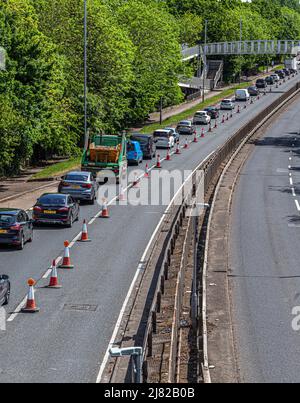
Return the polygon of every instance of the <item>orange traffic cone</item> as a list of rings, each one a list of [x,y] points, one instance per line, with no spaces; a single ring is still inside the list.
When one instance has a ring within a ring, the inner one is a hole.
[[[138,188],[139,186],[139,179],[136,172],[134,174],[134,180],[132,186],[134,188]]]
[[[233,112],[231,110],[230,117],[231,118],[233,118]]]
[[[187,149],[188,149],[188,141],[186,138],[185,141],[184,148]]]
[[[26,313],[35,313],[40,311],[40,309],[36,306],[35,297],[34,285],[36,284],[35,280],[31,279],[29,279],[27,283],[29,287],[29,291],[27,297],[26,305],[21,310],[21,312]]]
[[[70,255],[69,242],[70,241],[65,241],[64,244],[65,249],[64,254],[63,260],[62,264],[58,267],[61,269],[73,269],[74,267],[71,263]]]
[[[166,161],[170,161],[171,160],[170,151],[171,150],[167,149]]]
[[[148,164],[146,164],[144,177],[147,178],[149,178],[149,169]]]
[[[245,103],[244,108],[245,110],[247,107],[247,103]]]
[[[54,259],[52,265],[52,270],[49,285],[45,288],[51,288],[58,289],[63,287],[58,283],[58,278],[56,265],[56,261]]]
[[[102,209],[100,217],[103,218],[109,218],[109,213],[107,203],[105,199],[104,198],[103,203]]]
[[[197,135],[196,131],[194,134],[194,138],[193,142],[196,143],[198,142]]]
[[[229,114],[227,113],[226,117],[226,121],[229,121]]]
[[[205,136],[204,128],[202,128],[201,133],[201,138],[204,138]]]
[[[226,123],[225,122],[225,116],[223,114],[222,120],[222,124]]]
[[[88,232],[87,227],[86,220],[83,221],[83,226],[81,236],[81,240],[80,238],[79,242],[91,242],[91,241],[88,236]]]
[[[212,126],[210,122],[209,124],[209,128],[208,132],[210,132],[211,134],[212,130]]]
[[[120,185],[120,192],[118,198],[118,200],[124,202],[122,201],[126,201],[126,198],[124,190],[122,185]]]
[[[160,169],[161,167],[160,155],[158,153],[157,158],[156,168]]]
[[[240,106],[238,105],[237,112],[239,115],[240,111]]]
[[[216,118],[214,128],[217,129],[218,127],[217,119]]]
[[[181,154],[180,147],[179,148],[179,143],[177,143],[176,150],[175,154],[177,155]]]
[[[250,103],[253,104],[254,102],[253,97],[251,97],[251,99]]]

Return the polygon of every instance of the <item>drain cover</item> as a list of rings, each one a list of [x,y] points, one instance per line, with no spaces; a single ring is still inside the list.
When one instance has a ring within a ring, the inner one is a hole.
[[[98,307],[97,305],[83,304],[65,304],[64,307],[65,310],[78,311],[85,311],[94,312],[96,311]]]

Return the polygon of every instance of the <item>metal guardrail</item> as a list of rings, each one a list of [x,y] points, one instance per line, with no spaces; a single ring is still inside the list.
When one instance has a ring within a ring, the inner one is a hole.
[[[130,325],[130,334],[134,334],[134,339],[131,340],[132,345],[138,345],[143,347],[144,355],[143,376],[144,382],[147,382],[147,358],[152,357],[153,347],[153,336],[157,330],[157,315],[161,310],[161,304],[165,288],[165,283],[168,279],[171,258],[174,251],[176,241],[184,218],[188,207],[192,204],[198,188],[204,179],[204,192],[207,193],[212,182],[222,165],[233,153],[245,137],[259,125],[259,123],[272,113],[272,111],[300,89],[300,82],[299,82],[280,97],[239,130],[205,162],[199,165],[190,178],[188,186],[190,191],[179,206],[177,197],[182,197],[180,191],[165,213],[165,217],[161,224],[160,230],[153,241],[150,254],[144,268],[144,273],[153,268],[153,279],[155,279],[155,284],[152,283],[150,288],[155,288],[151,293],[151,301],[148,300],[149,294],[145,295],[141,294],[135,298],[134,304],[137,305],[138,297],[144,301],[138,301],[146,306],[138,323],[138,329],[133,329]],[[177,283],[176,304],[177,309],[173,318],[172,333],[173,344],[169,365],[169,380],[174,382],[176,363],[175,350],[178,326],[178,317],[182,291],[180,281],[181,274],[179,274]],[[132,373],[132,368],[126,369],[123,366],[120,370],[122,373],[121,378],[131,382],[133,380],[128,378],[128,374]],[[191,228],[194,226],[189,224],[186,236],[186,246],[192,234]],[[181,263],[180,272],[185,267],[186,261],[184,255]],[[137,313],[141,314],[139,308],[136,313],[133,305],[130,311],[131,316]],[[196,173],[200,170],[204,172],[204,177],[200,176]],[[126,330],[122,333],[126,339]],[[118,370],[116,365],[112,371]]]

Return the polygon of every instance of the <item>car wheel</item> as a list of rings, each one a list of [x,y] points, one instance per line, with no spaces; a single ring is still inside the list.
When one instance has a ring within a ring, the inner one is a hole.
[[[71,213],[70,219],[67,224],[68,229],[69,228],[72,228],[73,226],[73,221],[74,223],[73,219],[73,215]]]
[[[25,239],[24,234],[21,234],[20,243],[17,249],[19,250],[23,250],[24,248],[25,243]]]
[[[32,230],[30,238],[28,240],[29,243],[33,242],[33,232]]]
[[[10,298],[10,286],[5,297],[5,299],[3,303],[3,305],[8,305]]]

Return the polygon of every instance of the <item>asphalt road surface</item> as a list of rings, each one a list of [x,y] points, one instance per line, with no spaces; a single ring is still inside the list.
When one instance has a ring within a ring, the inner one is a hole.
[[[39,228],[35,231],[33,243],[27,245],[22,253],[9,248],[0,248],[0,273],[9,274],[12,285],[11,301],[6,309],[8,318],[6,331],[0,331],[0,382],[95,382],[106,350],[122,305],[146,246],[166,207],[165,205],[129,206],[112,206],[110,210],[111,218],[107,220],[96,218],[89,227],[89,235],[93,242],[85,244],[75,243],[71,250],[71,255],[75,269],[71,271],[58,271],[63,288],[59,290],[51,290],[42,288],[50,281],[43,277],[53,259],[63,255],[63,242],[67,239],[71,241],[81,230],[83,217],[90,221],[99,211],[100,206],[81,206],[81,219],[72,229],[58,228]],[[221,126],[211,134],[207,134],[196,144],[191,144],[189,150],[183,150],[181,156],[173,156],[170,162],[163,161],[163,168],[168,169],[192,170],[208,155],[215,150],[240,127],[262,110],[284,91],[296,83],[297,77],[284,85],[276,92],[263,97]],[[19,314],[19,307],[27,292],[26,281],[30,276],[38,280],[36,298],[41,311],[34,315]],[[169,189],[162,189],[162,194],[166,193]],[[135,171],[136,167],[131,167],[130,172]],[[140,168],[145,168],[146,160]],[[160,155],[165,156],[165,150]]]
[[[292,313],[293,308],[300,305],[300,273],[299,269],[300,221],[300,119],[300,97],[280,115],[277,121],[268,128],[263,138],[257,142],[257,146],[242,171],[234,198],[230,246],[231,250],[231,268],[230,281],[232,292],[233,318],[238,366],[240,370],[240,381],[245,382],[292,383],[300,381],[300,331],[292,328],[292,322],[295,317]]]

